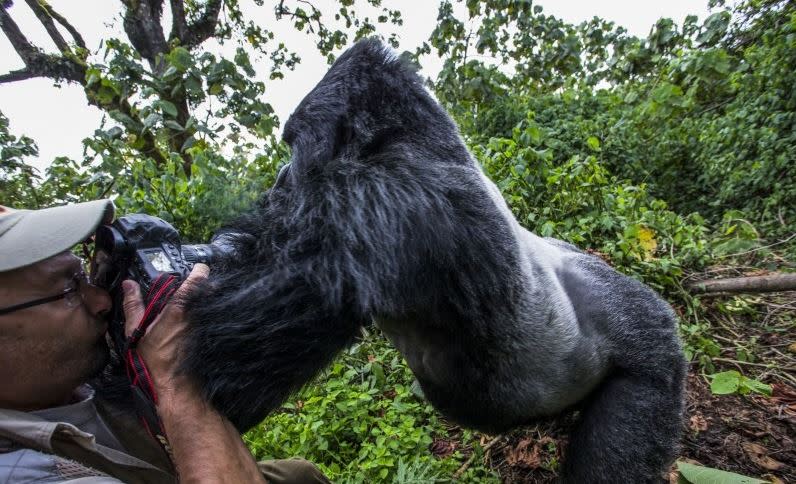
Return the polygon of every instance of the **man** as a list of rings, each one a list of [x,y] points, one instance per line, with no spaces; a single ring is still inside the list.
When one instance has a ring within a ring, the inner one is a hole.
[[[103,200],[40,210],[13,210],[0,205],[0,394],[0,482],[58,481],[103,482],[152,482],[197,481],[235,482],[329,482],[312,464],[298,459],[256,463],[232,424],[202,399],[195,384],[177,371],[181,336],[186,323],[178,300],[198,281],[208,276],[209,267],[198,264],[140,342],[139,351],[152,376],[158,399],[157,411],[168,436],[173,455],[171,460],[142,428],[135,417],[98,399],[87,382],[104,368],[109,358],[104,317],[112,307],[108,293],[90,283],[84,271],[84,263],[69,250],[92,235],[99,224],[112,222],[114,209],[111,201]],[[134,281],[124,281],[124,310],[129,332],[141,318],[144,307],[139,287]]]

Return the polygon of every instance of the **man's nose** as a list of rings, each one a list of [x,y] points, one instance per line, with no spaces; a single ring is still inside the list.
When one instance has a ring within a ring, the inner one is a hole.
[[[112,302],[109,293],[105,290],[99,287],[92,285],[87,285],[83,288],[86,305],[92,315],[97,316],[101,316],[109,312],[112,306]]]

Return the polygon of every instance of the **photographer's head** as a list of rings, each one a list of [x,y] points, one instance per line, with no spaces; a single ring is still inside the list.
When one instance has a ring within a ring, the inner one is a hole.
[[[109,357],[105,336],[106,324],[102,316],[111,308],[111,301],[106,292],[88,283],[81,260],[70,252],[70,248],[90,237],[100,223],[109,223],[113,217],[113,203],[103,200],[41,210],[14,210],[0,206],[0,382],[0,407],[27,410],[62,404],[69,399],[74,389],[101,370]]]

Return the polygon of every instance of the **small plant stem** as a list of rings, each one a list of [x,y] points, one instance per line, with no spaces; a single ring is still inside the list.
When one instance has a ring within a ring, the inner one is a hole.
[[[712,361],[716,361],[734,364],[752,366],[766,368],[771,368],[772,365],[759,363],[748,362],[731,359],[727,358],[715,357],[710,359],[714,360]]]
[[[453,478],[454,480],[458,480],[464,473],[474,461],[476,456],[476,452],[473,452],[466,462],[454,473]],[[502,436],[497,436],[486,444],[482,448],[485,453],[500,440]]]

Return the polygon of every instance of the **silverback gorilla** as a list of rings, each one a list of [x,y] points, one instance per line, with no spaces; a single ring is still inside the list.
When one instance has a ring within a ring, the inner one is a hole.
[[[445,416],[464,426],[495,434],[570,409],[580,410],[562,471],[564,482],[656,482],[673,458],[681,424],[685,366],[671,309],[652,290],[565,242],[537,237],[518,224],[497,189],[467,151],[454,123],[425,89],[416,73],[376,40],[368,38],[345,52],[291,115],[283,134],[292,151],[292,160],[251,212],[225,228],[237,254],[214,268],[209,281],[187,304],[191,324],[185,350],[185,369],[202,383],[205,395],[241,430],[252,427],[310,380],[358,335],[360,327],[374,321],[408,361],[428,400]]]

